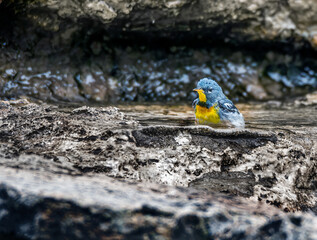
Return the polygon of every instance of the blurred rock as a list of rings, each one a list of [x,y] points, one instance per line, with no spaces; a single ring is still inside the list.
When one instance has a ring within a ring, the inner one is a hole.
[[[219,82],[226,94],[235,101],[254,100],[266,100],[281,99],[292,96],[303,95],[317,87],[317,67],[311,58],[302,59],[298,56],[289,64],[289,56],[278,53],[270,53],[269,57],[262,55],[236,50],[229,51],[224,48],[195,50],[188,48],[173,53],[165,54],[163,49],[149,49],[143,53],[136,48],[124,49],[117,47],[111,57],[107,52],[100,56],[88,55],[84,62],[63,54],[50,57],[28,57],[26,53],[20,53],[17,60],[15,55],[6,53],[7,49],[2,51],[0,61],[0,97],[8,99],[17,98],[21,96],[27,96],[46,101],[52,101],[83,102],[87,101],[108,103],[127,102],[151,102],[190,103],[196,96],[192,91],[199,79],[208,76]]]
[[[80,1],[66,0],[61,2],[59,1],[47,0],[49,1],[35,1],[27,2],[21,6],[18,1],[4,1],[3,5],[14,9],[18,12],[25,13],[26,18],[33,22],[41,28],[53,31],[59,31],[62,27],[63,23],[71,21],[77,24],[82,24],[82,20],[99,22],[103,29],[110,29],[121,32],[121,31],[138,32],[160,31],[168,36],[175,36],[172,32],[188,32],[192,31],[196,34],[202,34],[208,30],[215,29],[218,30],[213,32],[214,37],[219,37],[237,40],[244,42],[246,39],[251,40],[281,40],[298,37],[309,40],[314,46],[314,39],[316,34],[315,23],[317,19],[315,13],[317,10],[317,4],[315,0],[303,1],[292,0],[287,2],[269,2],[262,0],[242,1],[233,2],[228,0],[219,2],[217,1],[191,1],[187,0],[169,1],[156,1],[152,0],[146,1],[121,1],[113,0],[109,1],[99,0],[90,1],[88,0]]]
[[[153,184],[144,184],[112,179],[100,174],[92,177],[59,175],[46,172],[17,170],[0,167],[0,238],[5,239],[21,238],[26,239],[52,239],[52,237],[60,239],[157,239],[230,239],[239,237],[245,239],[315,239],[317,235],[317,218],[308,213],[286,214],[267,205],[248,200],[220,195],[212,195],[183,188],[178,188]]]
[[[314,93],[309,94],[308,93],[305,97],[301,98],[295,100],[295,105],[298,106],[308,106],[317,105],[317,92],[312,92]]]
[[[317,77],[316,52],[308,42],[315,46],[315,12],[317,5],[315,1],[268,2],[260,0],[235,2],[199,1],[101,1],[13,1],[5,0],[0,6],[0,98],[11,99],[27,96],[46,101],[84,102],[88,101],[110,103],[123,102],[167,102],[180,103],[192,101],[195,95],[190,92],[201,77],[211,77],[220,83],[233,101],[282,99],[291,96],[304,95],[317,88]]]

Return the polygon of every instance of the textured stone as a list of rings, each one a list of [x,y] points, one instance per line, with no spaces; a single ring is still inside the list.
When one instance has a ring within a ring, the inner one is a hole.
[[[87,107],[73,108],[60,108],[56,106],[30,104],[25,100],[0,102],[0,238],[48,239],[52,237],[68,239],[99,239],[105,237],[124,239],[177,239],[212,238],[225,239],[232,238],[255,239],[271,238],[282,239],[316,239],[316,217],[309,213],[302,213],[298,210],[316,210],[316,140],[316,128],[310,128],[309,132],[278,130],[271,132],[250,130],[216,129],[204,126],[179,127],[175,126],[156,126],[146,127],[113,107],[101,108]],[[277,206],[285,211],[298,212],[288,214],[265,203]],[[243,199],[233,195],[240,195],[247,199]],[[228,193],[231,195],[219,195],[219,193]]]
[[[8,167],[74,175],[101,173],[112,177],[177,186],[186,186],[190,185],[218,192],[229,192],[262,200],[288,211],[314,209],[316,202],[315,190],[314,185],[317,180],[314,174],[316,157],[316,128],[312,128],[307,132],[300,130],[274,130],[267,132],[251,130],[215,129],[205,126],[190,126],[186,127],[170,126],[161,126],[143,127],[140,123],[125,115],[115,108],[101,108],[83,107],[72,110],[67,108],[63,110],[53,106],[29,104],[22,106],[14,106],[4,105],[0,121],[0,165]],[[236,191],[234,185],[231,192],[229,185],[233,184],[237,172],[236,181],[240,181],[238,176],[249,173],[249,177],[242,178],[241,183],[246,190]],[[204,185],[194,183],[208,181],[211,171],[218,180],[216,187],[208,183]]]
[[[314,48],[316,41],[314,13],[317,5],[315,1],[268,2],[263,0],[243,1],[135,1],[70,0],[60,1],[12,1],[6,0],[0,6],[0,98],[13,99],[25,96],[46,101],[87,102],[85,101],[112,103],[125,101],[142,102],[189,102],[195,97],[191,91],[200,78],[210,77],[219,82],[233,101],[246,100],[267,100],[307,94],[317,87],[317,67]]]
[[[59,175],[46,172],[8,169],[0,166],[0,238],[45,239],[57,238],[70,239],[191,239],[230,239],[234,238],[251,239],[317,239],[317,221],[315,216],[306,213],[286,214],[273,207],[253,201],[219,195],[212,195],[201,192],[183,188],[177,188],[153,184],[144,184],[112,179],[100,174],[92,177]]]
[[[27,4],[25,10],[29,12],[28,17],[43,26],[47,26],[53,19],[43,17],[45,13],[57,14],[54,24],[58,25],[67,18],[74,22],[80,22],[81,19],[92,19],[101,22],[105,28],[119,28],[119,31],[150,31],[165,30],[173,32],[178,31],[184,32],[191,31],[195,31],[218,28],[220,31],[220,36],[237,39],[241,40],[247,38],[254,40],[260,40],[285,39],[298,36],[312,42],[316,34],[315,22],[317,21],[315,13],[317,9],[317,5],[314,0],[304,1],[293,0],[281,2],[268,2],[263,0],[241,1],[209,1],[205,0],[201,1],[176,0],[158,1],[151,0],[143,1],[121,1],[115,0],[107,1],[101,0],[87,1],[68,0],[62,1],[49,0],[47,1],[33,1]],[[232,30],[229,32],[221,31],[221,28]],[[40,23],[37,19],[43,19]]]

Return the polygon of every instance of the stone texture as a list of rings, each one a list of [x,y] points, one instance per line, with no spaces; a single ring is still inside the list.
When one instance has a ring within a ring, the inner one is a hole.
[[[273,207],[253,201],[219,195],[212,195],[183,188],[177,188],[153,184],[144,184],[115,180],[100,174],[93,177],[57,175],[46,172],[8,169],[0,166],[0,238],[45,239],[57,238],[70,239],[194,239],[230,239],[234,238],[243,239],[317,239],[317,221],[315,216],[301,213],[293,214],[286,214]]]
[[[231,238],[254,239],[316,239],[316,215],[297,211],[316,210],[316,145],[314,127],[307,132],[284,130],[279,129],[272,132],[250,130],[214,129],[204,126],[181,127],[173,126],[159,126],[145,127],[135,120],[112,107],[104,108],[82,107],[73,109],[47,105],[30,104],[27,100],[0,102],[0,238],[49,239],[53,236],[68,239],[99,239],[103,237],[117,239],[208,239],[212,238],[225,239]],[[287,214],[280,210],[295,212]],[[231,195],[219,195],[224,192]],[[241,195],[243,199],[233,195]]]
[[[26,5],[26,9],[29,13],[29,18],[44,28],[51,28],[59,30],[61,22],[67,19],[77,23],[82,19],[91,19],[101,22],[105,28],[119,28],[119,31],[156,31],[161,30],[174,32],[178,31],[182,32],[212,29],[220,29],[220,34],[216,31],[216,35],[232,38],[239,40],[246,39],[259,40],[286,39],[292,37],[301,37],[310,41],[314,45],[314,39],[316,36],[316,26],[317,19],[315,13],[317,10],[317,4],[314,0],[304,1],[292,0],[286,1],[268,2],[263,0],[241,1],[211,1],[203,0],[199,1],[177,0],[156,1],[152,0],[142,1],[138,1],[134,0],[130,1],[115,0],[107,1],[101,0],[87,1],[70,0],[62,1],[49,0],[47,1],[32,1]],[[50,14],[46,17],[41,13],[43,9]],[[52,15],[58,16],[53,18]]]
[[[315,19],[316,1],[293,1],[269,2],[261,0],[245,1],[134,1],[85,1],[74,0],[56,1],[13,1],[5,0],[0,5],[0,98],[5,99],[14,99],[26,96],[46,101],[87,102],[96,102],[115,103],[124,101],[129,102],[191,102],[195,95],[191,92],[199,78],[210,77],[219,82],[233,101],[282,99],[291,96],[305,95],[317,88],[317,77],[316,52]]]
[[[9,104],[3,106],[0,122],[0,165],[8,167],[74,175],[100,173],[113,177],[178,186],[193,186],[219,192],[229,192],[246,196],[275,205],[287,211],[294,211],[308,209],[314,209],[316,205],[315,185],[317,180],[314,174],[316,161],[316,128],[312,128],[307,132],[300,130],[285,130],[281,129],[265,132],[250,130],[219,130],[204,126],[179,127],[175,126],[160,126],[144,127],[130,117],[126,116],[115,108],[99,108],[83,107],[72,110],[68,108],[63,110],[53,106],[29,104],[15,107]],[[219,180],[218,187],[204,184],[210,177],[210,171]],[[239,181],[245,189],[241,194],[227,186]],[[247,178],[243,174],[251,174]]]

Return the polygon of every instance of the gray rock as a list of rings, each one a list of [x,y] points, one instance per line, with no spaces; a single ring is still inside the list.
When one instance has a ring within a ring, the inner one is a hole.
[[[9,105],[4,106],[0,120],[0,166],[70,175],[90,174],[101,173],[111,177],[178,186],[186,187],[200,181],[207,182],[207,189],[218,192],[229,192],[265,201],[270,204],[277,206],[287,211],[314,209],[317,201],[315,184],[317,180],[314,174],[315,170],[316,152],[311,150],[316,148],[316,127],[305,132],[292,130],[274,130],[274,132],[264,132],[252,130],[223,130],[202,126],[177,127],[173,126],[160,126],[144,127],[130,117],[125,115],[115,108],[101,108],[83,107],[75,109],[59,109],[53,106],[29,104],[22,106],[13,106]],[[229,177],[237,172],[241,174],[251,174],[241,180],[241,185],[245,190],[232,186],[233,192],[228,186],[236,183],[235,178]],[[218,179],[215,188],[210,182],[209,177]],[[201,185],[195,184],[199,189]],[[210,172],[214,173],[211,177]]]
[[[25,101],[1,102],[0,129],[0,238],[47,239],[55,238],[74,239],[99,239],[104,237],[124,239],[229,239],[233,238],[252,239],[315,239],[317,235],[317,218],[311,213],[286,213],[265,203],[277,206],[285,211],[315,210],[316,202],[315,186],[316,180],[314,150],[316,141],[303,142],[308,137],[299,132],[294,135],[288,131],[275,133],[246,130],[217,130],[204,126],[186,127],[160,126],[146,127],[112,107],[104,108],[82,107],[73,109],[47,105],[30,104]],[[311,140],[317,134],[309,131]],[[219,192],[226,192],[232,195],[220,195]],[[241,195],[248,199],[243,199],[233,195]]]
[[[259,40],[286,39],[292,37],[301,37],[308,40],[315,46],[316,44],[316,30],[315,23],[317,19],[315,13],[317,10],[317,4],[314,0],[304,1],[291,0],[286,2],[268,2],[263,0],[243,1],[200,1],[178,0],[156,1],[152,0],[146,1],[120,1],[114,0],[108,1],[100,0],[88,1],[69,0],[63,1],[47,0],[49,1],[35,1],[27,3],[24,10],[28,12],[28,18],[41,28],[58,31],[61,27],[61,23],[67,20],[78,23],[83,19],[90,19],[102,23],[103,28],[119,29],[119,31],[143,32],[154,31],[188,32],[193,31],[200,32],[215,29],[221,30],[214,34],[216,35],[243,41],[246,39]],[[231,29],[230,33],[226,32],[225,29]]]
[[[231,99],[235,101],[250,99],[261,100],[270,100],[308,93],[317,87],[317,68],[314,49],[316,45],[315,13],[317,4],[314,0],[306,1],[268,2],[263,0],[245,1],[129,1],[88,1],[70,0],[60,1],[51,0],[47,1],[4,1],[0,6],[0,98],[11,99],[27,96],[47,101],[87,102],[85,101],[113,103],[125,101],[143,102],[148,101],[189,102],[196,96],[191,92],[199,78],[210,77],[219,82]]]
[[[47,239],[57,238],[70,239],[99,239],[103,238],[128,239],[228,239],[236,238],[243,239],[317,239],[317,218],[308,213],[286,214],[268,205],[238,198],[230,198],[220,195],[212,195],[183,188],[177,188],[153,184],[143,184],[113,179],[100,174],[93,177],[57,175],[46,172],[23,170],[17,170],[0,167],[0,238]]]
[[[255,177],[252,172],[248,173],[238,172],[211,172],[205,174],[201,177],[189,183],[189,186],[196,188],[203,189],[208,191],[219,192],[223,192],[249,197],[253,195],[254,193],[253,189],[256,184]]]

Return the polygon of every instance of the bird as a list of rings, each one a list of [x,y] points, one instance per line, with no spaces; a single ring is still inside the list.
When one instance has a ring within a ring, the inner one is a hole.
[[[218,83],[210,78],[204,78],[199,80],[196,88],[192,90],[198,92],[198,98],[193,101],[193,107],[195,111],[196,124],[210,125],[217,124],[225,123],[224,124],[238,128],[244,128],[245,124],[244,117],[235,106],[231,100],[226,97]]]

